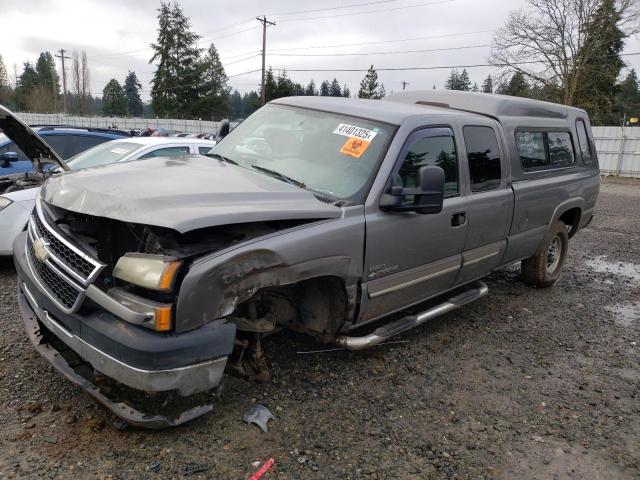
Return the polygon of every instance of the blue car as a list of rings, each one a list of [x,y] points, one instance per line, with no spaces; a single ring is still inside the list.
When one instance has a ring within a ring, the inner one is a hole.
[[[38,126],[33,129],[64,161],[94,146],[108,141],[128,137],[128,133],[122,131],[92,128],[61,126]],[[4,134],[0,133],[0,176],[33,171],[33,165],[30,159],[10,140]]]

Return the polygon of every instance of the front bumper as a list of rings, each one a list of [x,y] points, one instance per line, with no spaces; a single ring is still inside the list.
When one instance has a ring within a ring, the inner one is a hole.
[[[27,261],[25,253],[25,237],[23,232],[14,243],[14,260],[18,276],[20,310],[30,338],[37,350],[59,371],[117,414],[122,417],[124,410],[104,396],[97,386],[75,372],[63,354],[50,343],[43,342],[40,330],[53,335],[95,371],[131,388],[145,392],[162,392],[177,391],[182,397],[210,390],[218,386],[221,382],[228,355],[232,351],[236,328],[230,324],[209,324],[196,330],[179,334],[162,334],[125,322],[103,310],[84,315],[63,312],[43,290]],[[163,421],[153,420],[161,426],[168,426],[186,421],[205,412],[200,411],[196,414],[184,412],[181,416]],[[136,418],[125,418],[130,423],[141,424]]]

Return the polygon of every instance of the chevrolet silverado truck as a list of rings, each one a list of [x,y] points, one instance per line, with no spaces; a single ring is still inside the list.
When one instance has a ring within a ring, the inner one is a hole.
[[[129,423],[154,428],[179,424],[211,410],[225,372],[265,382],[270,377],[262,339],[283,329],[306,333],[319,340],[355,350],[367,348],[488,294],[482,278],[497,269],[521,261],[523,281],[538,287],[554,285],[561,273],[571,237],[591,221],[599,189],[599,168],[588,116],[582,109],[532,100],[471,92],[428,91],[400,93],[381,100],[288,96],[269,103],[240,124],[206,156],[150,159],[52,175],[44,182],[26,231],[17,238],[13,246],[22,316],[34,347],[57,369]],[[23,134],[37,164],[53,158],[35,136]]]

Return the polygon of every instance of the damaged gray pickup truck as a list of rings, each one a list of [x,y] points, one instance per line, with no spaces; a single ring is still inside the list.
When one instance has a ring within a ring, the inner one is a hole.
[[[243,122],[206,156],[156,158],[53,175],[44,182],[27,230],[14,243],[20,306],[32,343],[53,366],[130,424],[157,427],[176,425],[209,411],[225,371],[259,382],[270,378],[261,340],[284,327],[350,349],[364,349],[486,295],[488,287],[479,280],[497,268],[521,261],[523,280],[539,287],[551,286],[561,273],[570,238],[591,220],[599,189],[599,169],[588,117],[583,110],[544,102],[487,94],[429,91],[400,93],[383,100],[293,97],[272,101]],[[22,149],[35,152],[36,162],[46,161],[45,146]],[[419,304],[411,315],[399,313]]]

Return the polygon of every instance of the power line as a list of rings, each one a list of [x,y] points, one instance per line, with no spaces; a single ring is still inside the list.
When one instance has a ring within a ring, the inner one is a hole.
[[[457,0],[440,0],[436,1],[418,4],[372,10],[363,12],[353,12],[340,14],[311,17],[293,19],[289,19],[279,20],[281,22],[288,22],[305,21],[323,19],[340,17],[349,16],[364,15],[382,12],[393,11],[411,8],[434,5],[439,4],[446,3],[450,3]]]
[[[283,16],[296,14],[313,13],[321,11],[333,10],[351,8],[360,6],[377,5],[375,4],[389,3],[399,1],[397,0],[381,0],[379,1],[371,2],[354,4],[323,8],[308,10],[290,12],[278,13],[271,13],[270,16]]]
[[[293,47],[277,49],[270,49],[270,52],[285,51],[302,50],[313,49],[334,48],[354,46],[373,45],[377,44],[401,42],[449,37],[455,36],[455,37],[474,34],[494,32],[496,29],[490,29],[488,30],[481,30],[469,32],[465,32],[417,37],[408,38],[365,42],[343,44],[325,45],[320,45],[300,47]]]
[[[301,54],[279,53],[269,53],[273,56],[302,57],[325,57],[348,56],[357,56],[380,55],[396,54],[419,53],[444,51],[459,50],[481,48],[488,47],[492,44],[479,44],[481,45],[476,45],[453,47],[446,47],[431,49],[410,50],[400,51],[372,52],[333,53],[329,54]]]
[[[201,86],[206,84],[209,82],[200,82],[197,83],[172,87],[168,87],[160,89],[155,92],[162,92],[172,90]],[[232,78],[258,72],[262,69],[256,69],[254,70],[248,71],[237,74],[227,76],[227,78]],[[153,90],[146,89],[141,89],[142,92],[149,92]]]
[[[492,63],[475,64],[457,65],[418,67],[391,67],[375,68],[376,71],[401,71],[424,70],[449,69],[458,68],[492,67],[507,67],[513,65],[521,65],[543,63],[543,62],[537,60],[535,61],[529,61],[505,63]],[[280,69],[276,68],[275,71],[298,72],[367,72],[370,68],[354,69],[293,69],[287,68]],[[640,52],[634,52],[632,53],[620,54],[620,56],[631,56],[640,55]]]

